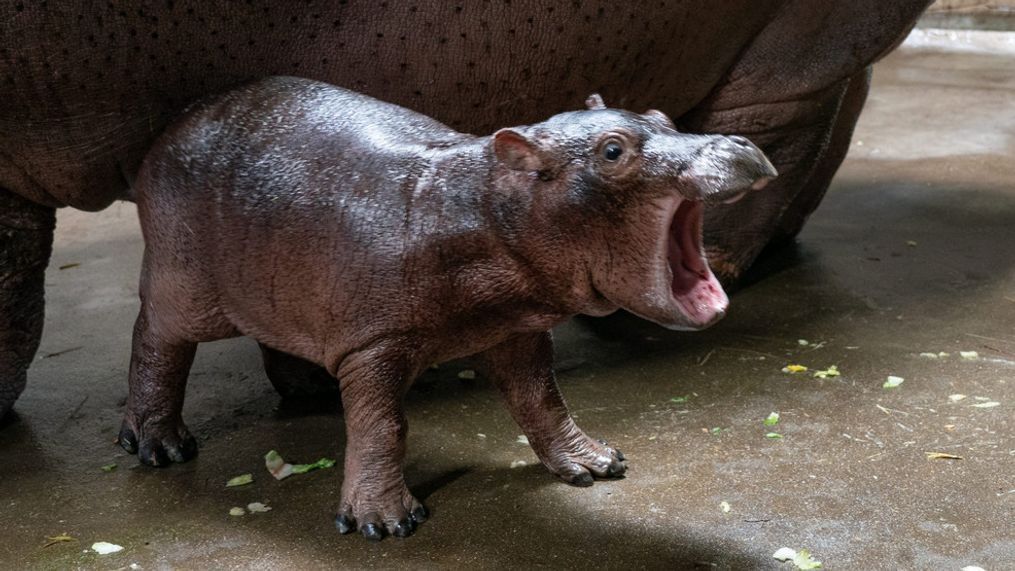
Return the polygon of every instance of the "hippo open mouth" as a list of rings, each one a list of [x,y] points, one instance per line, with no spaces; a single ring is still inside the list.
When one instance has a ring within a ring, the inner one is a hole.
[[[704,252],[702,235],[703,215],[703,205],[700,201],[680,200],[669,225],[666,255],[669,269],[671,274],[670,285],[670,292],[679,309],[687,318],[691,327],[700,328],[710,325],[724,315],[728,302],[728,298],[722,287],[711,271]]]
[[[703,242],[704,210],[739,201],[751,192],[760,190],[779,174],[760,149],[746,138],[735,136],[683,134],[669,127],[653,134],[641,147],[640,162],[624,163],[641,171],[634,202],[638,211],[627,219],[637,221],[624,239],[606,244],[610,254],[604,265],[612,266],[602,280],[593,274],[593,291],[613,305],[672,330],[699,330],[713,325],[725,315],[729,299],[708,265]],[[603,139],[611,143],[601,147],[607,150],[621,147],[619,135]],[[642,196],[653,198],[642,206],[636,200]],[[637,159],[637,149],[628,153]]]

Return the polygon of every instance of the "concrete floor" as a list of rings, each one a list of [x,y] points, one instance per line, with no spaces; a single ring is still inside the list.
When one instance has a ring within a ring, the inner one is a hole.
[[[459,365],[446,366],[420,380],[409,395],[408,484],[431,508],[433,516],[412,539],[373,543],[335,533],[331,520],[342,476],[338,467],[274,482],[263,468],[262,455],[272,448],[299,462],[342,455],[344,426],[333,410],[284,409],[265,378],[254,342],[242,339],[202,346],[193,370],[185,415],[202,448],[196,461],[162,470],[144,469],[112,443],[120,422],[142,244],[132,206],[121,204],[99,214],[62,211],[48,285],[49,308],[45,337],[15,422],[0,431],[0,561],[5,569],[95,568],[303,569],[418,566],[488,568],[522,565],[568,568],[792,568],[770,557],[779,547],[807,548],[830,569],[1012,569],[1015,564],[1015,134],[1015,54],[982,54],[968,38],[962,51],[905,47],[877,68],[873,93],[856,135],[852,154],[795,248],[769,257],[735,299],[730,317],[709,332],[678,335],[625,316],[572,322],[558,330],[561,385],[582,427],[620,447],[631,461],[628,478],[579,490],[557,481],[539,466],[487,382],[458,380]],[[823,380],[779,371],[790,362],[821,369],[836,364],[843,376]],[[268,502],[273,511],[231,518],[229,509],[255,501]],[[124,545],[124,552],[102,557],[83,551],[97,540]],[[225,489],[226,479],[250,471],[256,479],[251,486]],[[66,532],[78,541],[43,547],[47,537]],[[888,374],[906,378],[894,391],[881,388]],[[960,455],[962,460],[927,460],[927,451]],[[782,415],[774,429],[761,422],[773,410]],[[944,351],[951,356],[930,360],[919,353]],[[963,360],[958,351],[978,351],[978,360]],[[109,474],[99,468],[114,461],[120,467]]]

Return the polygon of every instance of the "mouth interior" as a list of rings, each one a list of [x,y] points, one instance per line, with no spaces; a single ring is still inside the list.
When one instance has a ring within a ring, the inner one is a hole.
[[[702,208],[701,203],[683,200],[673,216],[669,230],[668,262],[673,276],[671,288],[673,295],[677,297],[685,294],[692,290],[699,281],[708,279],[710,272],[704,257],[701,238]]]
[[[704,253],[702,237],[703,209],[702,203],[683,199],[675,212],[668,231],[667,261],[672,275],[671,294],[686,315],[696,321],[704,323],[712,321],[717,313],[724,311],[728,302],[724,291],[710,270]]]

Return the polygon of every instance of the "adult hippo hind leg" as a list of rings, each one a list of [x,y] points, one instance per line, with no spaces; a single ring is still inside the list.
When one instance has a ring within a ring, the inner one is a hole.
[[[4,418],[26,386],[27,371],[39,346],[44,320],[44,277],[51,252],[55,222],[55,209],[35,204],[0,187],[0,419]]]
[[[849,80],[831,131],[828,144],[820,161],[804,185],[801,191],[783,214],[779,226],[772,238],[772,246],[778,246],[793,240],[802,229],[809,216],[816,210],[836,173],[848,153],[854,129],[867,98],[871,80],[872,67],[868,67]]]
[[[335,378],[327,372],[325,368],[305,360],[274,349],[263,344],[259,344],[262,355],[266,375],[276,390],[284,399],[301,399],[316,398],[339,399],[339,386]]]

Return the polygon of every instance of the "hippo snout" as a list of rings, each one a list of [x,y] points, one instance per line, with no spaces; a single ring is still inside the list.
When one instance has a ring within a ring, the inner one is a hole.
[[[681,179],[691,184],[683,185],[682,192],[688,199],[701,201],[708,204],[732,203],[744,197],[748,191],[763,189],[770,181],[778,176],[778,172],[763,152],[744,136],[711,136],[682,172]]]

